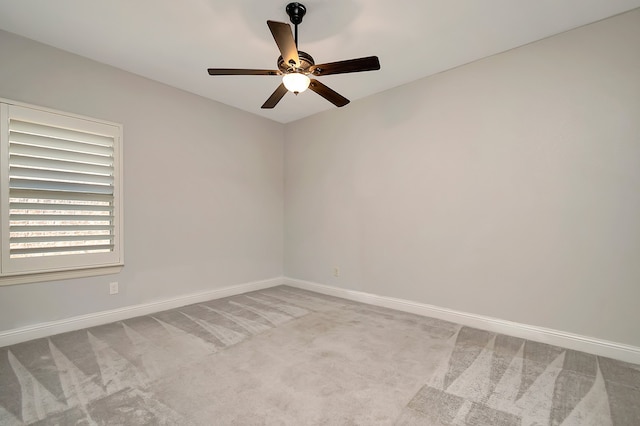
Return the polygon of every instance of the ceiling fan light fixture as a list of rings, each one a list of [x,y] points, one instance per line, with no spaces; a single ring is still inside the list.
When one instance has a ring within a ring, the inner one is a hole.
[[[299,3],[295,2],[287,4],[286,11],[294,28],[294,33],[288,23],[267,20],[267,25],[281,54],[277,61],[277,70],[260,69],[208,68],[209,75],[213,76],[236,75],[255,75],[282,76],[282,82],[260,108],[265,109],[273,109],[288,91],[297,94],[309,89],[338,107],[342,107],[348,104],[349,100],[317,80],[316,78],[334,74],[340,74],[379,70],[380,64],[377,56],[371,56],[316,65],[312,56],[305,52],[298,50],[298,26],[301,22],[306,12],[306,7]]]
[[[282,80],[285,87],[290,91],[296,94],[303,92],[308,88],[310,84],[310,80],[308,76],[302,73],[297,72],[293,72],[284,75]]]

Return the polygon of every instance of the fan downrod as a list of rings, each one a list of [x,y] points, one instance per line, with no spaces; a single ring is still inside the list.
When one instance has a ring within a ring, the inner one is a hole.
[[[306,13],[306,8],[303,4],[296,2],[291,2],[286,7],[286,12],[290,18],[290,21],[295,25],[301,24],[302,20]]]

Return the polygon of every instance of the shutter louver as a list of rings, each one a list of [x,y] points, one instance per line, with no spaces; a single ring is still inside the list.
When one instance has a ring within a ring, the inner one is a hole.
[[[114,251],[114,137],[47,125],[9,118],[9,257],[16,258],[110,252]]]

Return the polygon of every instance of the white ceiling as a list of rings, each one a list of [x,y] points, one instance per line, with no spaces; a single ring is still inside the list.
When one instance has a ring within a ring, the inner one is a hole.
[[[266,23],[267,19],[289,23],[285,0],[0,0],[0,28],[167,84],[282,123],[293,121],[335,107],[310,90],[297,96],[288,93],[273,110],[261,110],[261,106],[280,83],[277,76],[209,76],[206,71],[208,67],[275,69],[279,53]],[[321,77],[321,81],[352,101],[500,52],[639,7],[640,0],[301,0],[308,12],[299,28],[299,48],[313,56],[317,64],[373,55],[380,57],[381,70],[377,71]]]

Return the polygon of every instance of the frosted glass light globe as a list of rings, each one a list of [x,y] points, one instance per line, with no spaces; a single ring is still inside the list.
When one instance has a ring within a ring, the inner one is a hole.
[[[296,94],[300,93],[304,91],[309,87],[310,81],[309,77],[304,74],[295,72],[293,73],[285,74],[282,79],[283,83],[288,90]]]

